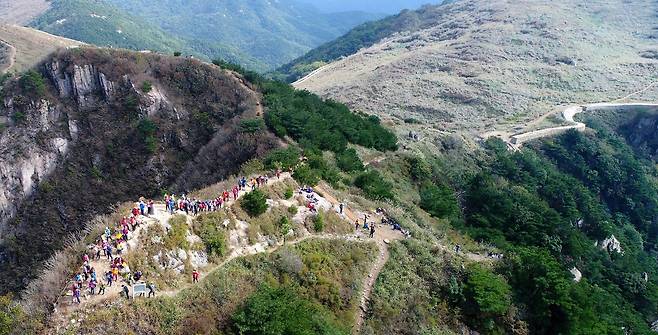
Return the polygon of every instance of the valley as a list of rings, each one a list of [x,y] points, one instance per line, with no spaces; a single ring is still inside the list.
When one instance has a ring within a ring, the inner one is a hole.
[[[658,330],[658,67],[656,40],[658,4],[655,0],[557,1],[457,0],[422,6],[417,1],[354,2],[275,1],[193,1],[55,0],[29,8],[0,0],[0,19],[32,27],[0,25],[0,189],[0,334],[191,334],[452,335],[655,334]]]

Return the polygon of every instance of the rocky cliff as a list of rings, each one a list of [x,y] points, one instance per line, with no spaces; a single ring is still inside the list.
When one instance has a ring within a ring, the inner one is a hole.
[[[238,126],[242,120],[260,117],[260,98],[240,76],[194,60],[126,52],[85,48],[58,53],[40,66],[37,75],[23,77],[6,85],[0,116],[6,125],[0,136],[0,268],[0,292],[19,290],[34,275],[33,266],[62,246],[65,237],[80,230],[93,215],[109,212],[114,205],[140,196],[159,197],[163,191],[183,191],[215,182],[236,171],[241,163],[276,146],[278,141],[268,133],[243,133]],[[44,89],[39,90],[39,77],[43,77]]]

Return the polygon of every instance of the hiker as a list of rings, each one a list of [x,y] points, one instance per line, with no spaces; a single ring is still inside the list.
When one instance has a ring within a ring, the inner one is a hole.
[[[344,204],[342,203],[340,203],[339,206],[339,212],[342,216],[344,208]]]
[[[139,202],[139,210],[141,215],[144,216],[145,216],[146,212],[145,214],[145,207],[146,207],[145,203],[141,200]]]
[[[155,297],[155,284],[151,282],[148,282],[147,285],[147,289],[149,290],[148,294],[148,298],[152,297],[151,296]]]
[[[80,292],[79,288],[75,285],[73,285],[72,290],[73,301],[78,303],[79,304],[81,303],[80,298]]]
[[[150,216],[154,215],[154,204],[153,200],[149,200],[147,207],[148,209],[148,216]]]
[[[370,228],[370,238],[373,238],[375,233],[375,224],[373,223]]]
[[[359,223],[359,219],[356,219],[355,222],[355,230],[358,231],[359,229],[359,225],[360,227]]]
[[[93,280],[91,280],[90,282],[89,280],[88,287],[91,295],[95,295],[95,289],[97,285],[95,281]]]
[[[113,278],[112,272],[108,271],[105,273],[105,277],[107,284],[107,286],[112,286]]]
[[[276,175],[277,179],[280,179],[281,173],[281,169],[277,169],[276,171]]]
[[[136,271],[133,275],[133,277],[136,282],[141,280],[142,276],[142,272],[140,271]]]
[[[458,243],[455,247],[455,253],[460,253],[461,249],[461,247]]]
[[[106,286],[104,282],[103,284],[102,280],[101,282],[99,282],[98,286],[99,288],[98,295],[103,295],[105,294],[105,290]]]
[[[198,283],[200,275],[200,273],[195,269],[192,273],[192,278],[194,283]]]
[[[126,298],[127,299],[129,300],[130,298],[129,292],[129,288],[125,285],[122,285],[122,293]]]

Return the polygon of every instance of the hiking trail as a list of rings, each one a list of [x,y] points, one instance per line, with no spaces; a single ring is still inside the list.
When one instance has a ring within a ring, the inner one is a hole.
[[[8,48],[9,52],[7,56],[8,60],[7,64],[4,68],[0,67],[0,74],[7,73],[8,73],[10,69],[14,66],[16,58],[16,48],[10,44],[6,42],[0,40],[0,44],[4,45]]]

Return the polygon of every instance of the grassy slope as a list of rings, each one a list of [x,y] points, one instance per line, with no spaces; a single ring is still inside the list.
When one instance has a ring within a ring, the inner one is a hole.
[[[266,284],[276,286],[280,285],[293,287],[295,292],[305,298],[323,305],[331,311],[341,327],[348,332],[358,304],[358,289],[369,268],[369,257],[377,251],[373,244],[323,240],[308,240],[292,247],[283,248],[270,255],[262,254],[236,259],[209,275],[197,286],[185,290],[173,297],[166,297],[153,300],[139,300],[129,304],[121,303],[108,309],[98,309],[86,315],[86,319],[78,330],[79,332],[100,334],[122,332],[120,333],[181,334],[207,333],[216,330],[226,332],[232,325],[231,316],[260,285]],[[143,322],[124,322],[132,318],[143,320]]]
[[[82,45],[84,43],[48,34],[31,28],[21,27],[10,25],[0,25],[0,40],[13,46],[16,50],[16,61],[14,65],[10,70],[12,72],[22,72],[34,66],[44,59],[50,54],[59,48]]]
[[[549,5],[543,2],[523,1],[513,4],[503,1],[462,0],[446,5],[431,7],[425,10],[433,17],[429,26],[420,26],[419,30],[396,34],[330,64],[298,87],[347,103],[354,109],[377,114],[383,117],[415,118],[430,124],[437,130],[465,130],[479,133],[495,129],[513,131],[531,125],[531,121],[565,104],[608,101],[640,89],[656,79],[657,60],[645,57],[646,50],[656,48],[651,36],[655,29],[655,2],[635,2],[613,1],[604,4],[581,1],[554,1]],[[328,50],[338,49],[339,44],[324,47]]]
[[[277,69],[274,75],[279,78],[287,81],[292,82],[304,76],[324,64],[355,53],[363,48],[369,47],[386,37],[398,32],[405,31],[415,31],[425,26],[432,24],[433,11],[429,8],[416,11],[403,11],[399,14],[387,17],[383,19],[362,24],[354,28],[344,35],[332,41],[326,43],[308,52],[304,55]]]

